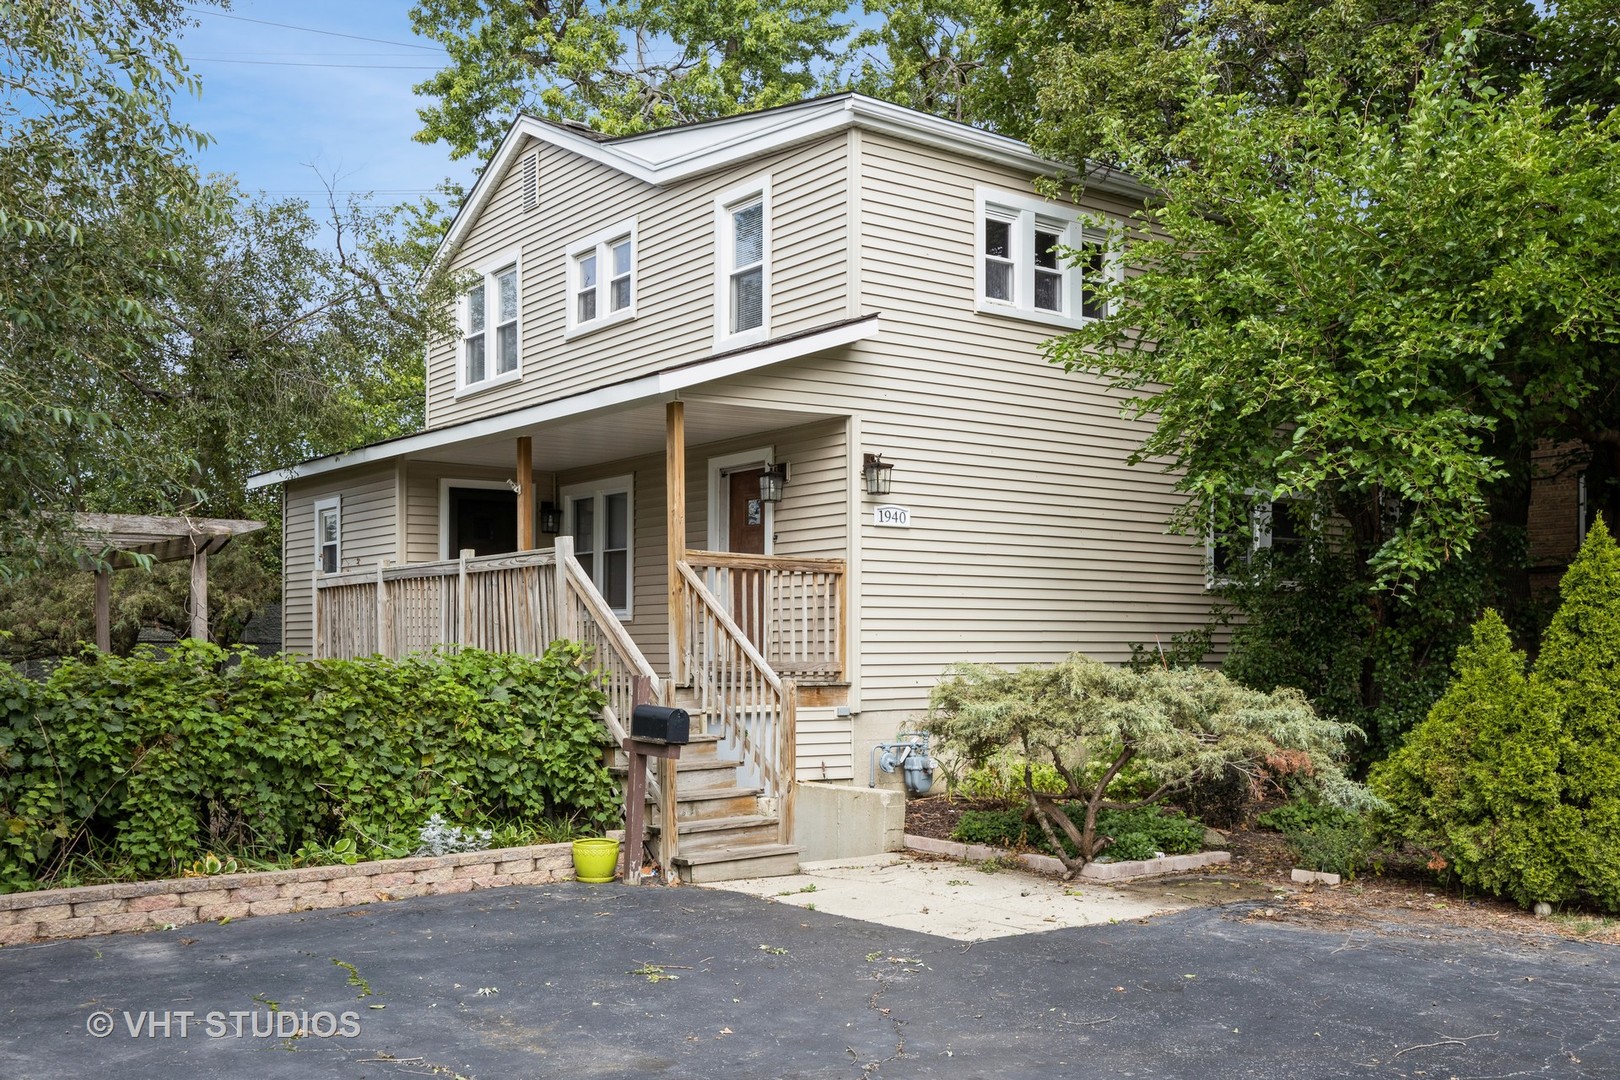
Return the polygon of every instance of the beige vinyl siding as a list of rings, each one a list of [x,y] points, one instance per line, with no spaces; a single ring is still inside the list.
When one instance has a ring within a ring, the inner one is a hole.
[[[854,748],[852,744],[852,720],[848,717],[838,717],[834,707],[813,707],[799,706],[796,718],[796,777],[800,782],[854,780]]]
[[[287,486],[284,512],[283,591],[283,648],[291,654],[309,655],[312,629],[311,596],[315,562],[314,503],[336,495],[340,498],[340,567],[345,570],[376,566],[381,560],[396,561],[395,472],[392,463],[384,466],[342,472],[308,482],[290,481]]]
[[[883,331],[877,338],[831,354],[799,360],[702,388],[703,399],[738,404],[782,404],[856,414],[862,452],[880,452],[895,465],[891,502],[911,510],[911,529],[879,528],[870,521],[875,498],[860,497],[861,735],[903,724],[926,706],[927,691],[950,663],[965,660],[1010,664],[1053,661],[1077,650],[1115,663],[1129,658],[1129,647],[1202,624],[1208,614],[1199,541],[1165,533],[1166,520],[1178,503],[1173,477],[1155,465],[1127,466],[1126,459],[1146,435],[1146,424],[1120,416],[1121,396],[1085,374],[1070,375],[1044,362],[1039,344],[1062,331],[1046,324],[974,312],[974,184],[1031,192],[1030,177],[863,132],[859,210],[863,313],[882,313]],[[1087,202],[1087,208],[1122,216],[1128,209],[1116,202]]]
[[[439,341],[428,351],[427,423],[437,427],[620,382],[676,364],[705,358],[714,351],[715,197],[766,173],[771,177],[771,335],[776,338],[845,317],[847,137],[841,134],[764,158],[746,168],[693,178],[659,189],[556,147],[539,145],[540,206],[529,212],[521,209],[521,169],[513,168],[501,181],[455,259],[456,267],[480,266],[507,248],[521,248],[521,380],[456,398],[458,344]],[[566,251],[573,242],[634,218],[637,223],[636,318],[566,339]]]

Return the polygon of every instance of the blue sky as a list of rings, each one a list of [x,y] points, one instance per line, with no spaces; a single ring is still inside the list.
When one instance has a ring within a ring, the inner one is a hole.
[[[235,173],[246,191],[323,199],[323,184],[311,165],[328,178],[336,175],[340,192],[376,192],[382,202],[395,202],[432,189],[447,176],[466,183],[473,175],[473,162],[452,162],[445,147],[414,142],[419,100],[410,88],[443,65],[444,55],[437,45],[412,35],[406,0],[237,0],[229,12],[205,8],[189,9],[197,25],[179,42],[192,70],[204,80],[201,99],[183,96],[174,103],[178,115],[215,138],[215,144],[195,156],[204,171]]]

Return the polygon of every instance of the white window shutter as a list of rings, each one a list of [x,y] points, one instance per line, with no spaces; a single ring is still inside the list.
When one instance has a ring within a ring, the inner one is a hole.
[[[522,207],[526,212],[538,208],[539,197],[538,152],[532,150],[522,158],[521,170]]]

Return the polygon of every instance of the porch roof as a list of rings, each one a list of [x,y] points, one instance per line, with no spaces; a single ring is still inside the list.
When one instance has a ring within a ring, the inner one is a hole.
[[[246,485],[249,490],[403,457],[508,467],[513,463],[510,439],[522,435],[533,436],[535,465],[553,471],[662,450],[664,435],[662,404],[706,383],[871,338],[880,331],[880,316],[870,315],[702,359],[672,365],[652,374],[489,416],[419,432],[251,476]],[[687,430],[690,444],[759,433],[791,424],[808,422],[831,413],[699,401],[688,397]],[[615,419],[610,425],[600,422],[610,413]]]

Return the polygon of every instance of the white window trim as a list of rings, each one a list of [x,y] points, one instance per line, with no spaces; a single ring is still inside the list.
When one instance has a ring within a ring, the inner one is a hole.
[[[725,477],[731,472],[767,466],[775,464],[774,446],[766,447],[710,458],[708,464],[708,497],[709,503],[708,542],[711,550],[726,551],[729,547],[729,488]],[[763,518],[765,533],[765,555],[774,555],[775,503],[765,502]]]
[[[631,622],[633,615],[635,584],[635,514],[634,473],[564,486],[557,492],[563,508],[563,535],[572,537],[574,523],[573,500],[587,496],[598,498],[613,494],[624,494],[626,498],[627,529],[626,534],[626,606],[621,609],[613,609],[613,614],[624,622]],[[599,510],[595,516],[598,540],[606,526],[606,515]],[[597,558],[593,564],[593,575],[600,577],[603,562]],[[602,583],[598,580],[592,580],[598,591],[602,593]],[[593,546],[593,551],[600,552],[600,544]]]
[[[639,268],[640,250],[638,219],[632,218],[608,228],[600,230],[570,245],[565,252],[566,309],[565,340],[590,333],[636,317],[640,296]],[[628,307],[619,311],[610,311],[611,286],[611,243],[628,237],[631,243],[631,301]],[[577,304],[579,289],[578,261],[581,257],[594,252],[598,262],[597,300],[597,317],[586,322],[579,322]]]
[[[324,545],[321,533],[321,522],[323,513],[328,510],[335,511],[337,516],[337,529],[336,556],[334,562],[337,572],[342,572],[343,542],[341,495],[335,495],[315,500],[313,505],[314,573],[318,578],[323,572],[321,555]]]
[[[444,477],[439,482],[438,514],[439,524],[439,544],[440,558],[446,560],[458,558],[460,552],[451,550],[450,525],[450,493],[453,488],[491,490],[513,490],[505,480],[475,479],[463,479]]]
[[[766,340],[770,335],[772,275],[772,207],[770,174],[765,174],[723,192],[714,200],[715,240],[714,276],[715,308],[714,346],[717,350],[734,348]],[[756,200],[760,201],[762,209],[762,261],[761,265],[762,319],[759,327],[736,333],[730,331],[732,313],[730,296],[731,258],[733,249],[731,210]]]
[[[1064,311],[1060,312],[1039,308],[1034,305],[1033,248],[1037,222],[1059,233],[1063,247],[1077,249],[1086,242],[1105,245],[1104,275],[1117,281],[1123,271],[1110,239],[1121,230],[1117,222],[1105,221],[1066,206],[1026,195],[980,185],[976,186],[973,250],[975,311],[982,314],[1014,317],[1073,329],[1095,320],[1081,316],[1081,268],[1062,258]],[[1013,275],[1013,299],[1007,302],[986,296],[984,238],[986,221],[992,219],[1010,222]]]
[[[1271,526],[1274,504],[1279,501],[1297,501],[1295,496],[1285,494],[1268,497],[1264,491],[1255,490],[1248,492],[1248,497],[1254,500],[1250,505],[1248,537],[1248,550],[1241,555],[1242,564],[1247,565],[1258,551],[1271,549],[1273,537]],[[1217,575],[1215,568],[1216,535],[1212,524],[1205,537],[1205,572],[1207,589],[1214,589],[1231,583],[1234,579],[1230,573]],[[1312,518],[1319,523],[1313,513]]]
[[[485,370],[493,372],[496,362],[495,329],[497,325],[498,297],[496,275],[510,268],[517,271],[518,291],[517,339],[518,363],[511,372],[490,375],[475,383],[467,383],[465,357],[462,343],[467,333],[467,290],[463,290],[456,300],[456,314],[458,334],[454,356],[456,375],[456,398],[481,393],[522,379],[525,354],[523,326],[524,272],[521,248],[512,247],[491,255],[469,269],[471,273],[481,279],[485,289]]]

